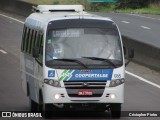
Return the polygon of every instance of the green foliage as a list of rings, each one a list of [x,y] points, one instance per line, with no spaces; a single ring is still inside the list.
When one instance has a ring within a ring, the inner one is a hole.
[[[100,2],[96,3],[87,2],[87,0],[25,0],[26,2],[30,2],[36,4],[51,4],[55,5],[59,4],[63,5],[68,4],[80,4],[84,5],[85,9],[85,10],[99,12],[109,12],[113,11],[120,12],[124,12],[141,13],[147,13],[156,14],[160,14],[160,0],[121,0],[117,3],[104,3]]]
[[[53,5],[58,5],[59,3],[59,1],[53,1]]]
[[[116,10],[119,12],[126,13],[133,13],[146,14],[156,14],[160,15],[160,5],[156,4],[150,4],[149,7],[140,8],[136,9],[126,8],[124,9],[120,9]]]
[[[160,3],[160,0],[120,0],[120,4],[119,4],[118,8],[124,8],[122,9],[127,8],[137,9],[140,8],[147,7],[151,4],[156,4]]]
[[[110,8],[109,3],[90,3],[90,10],[93,11],[98,11],[104,8]]]

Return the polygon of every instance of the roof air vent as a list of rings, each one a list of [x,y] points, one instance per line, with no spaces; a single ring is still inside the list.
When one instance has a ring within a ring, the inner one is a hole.
[[[37,7],[33,6],[32,9],[34,12],[50,12],[65,11],[69,11],[80,12],[84,11],[84,9],[83,5],[38,5]]]

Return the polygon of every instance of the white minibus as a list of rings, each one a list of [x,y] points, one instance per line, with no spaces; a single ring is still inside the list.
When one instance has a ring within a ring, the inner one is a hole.
[[[84,7],[81,5],[40,5],[33,8],[34,12],[25,21],[22,39],[20,58],[21,75],[22,81],[22,86],[30,101],[31,112],[42,111],[45,118],[49,117],[53,114],[58,111],[91,111],[104,112],[108,109],[111,113],[111,117],[116,118],[120,118],[121,114],[121,104],[124,103],[124,93],[125,71],[124,51],[120,32],[115,22],[108,18],[90,14],[84,11]],[[133,57],[133,50],[132,53],[129,58]]]

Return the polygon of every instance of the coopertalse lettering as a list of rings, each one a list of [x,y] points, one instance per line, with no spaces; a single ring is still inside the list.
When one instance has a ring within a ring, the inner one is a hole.
[[[102,78],[106,77],[107,79],[108,75],[109,74],[75,74],[75,77],[78,78],[84,78],[88,77],[93,78]]]

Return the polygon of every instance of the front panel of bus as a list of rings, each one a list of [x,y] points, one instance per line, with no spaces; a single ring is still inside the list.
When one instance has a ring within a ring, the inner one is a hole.
[[[117,27],[115,23],[111,21],[94,19],[67,19],[61,20],[51,21],[48,25],[46,36],[45,47],[45,52],[44,75],[44,84],[43,93],[44,103],[81,103],[85,102],[104,103],[123,103],[124,93],[124,68],[125,70],[121,37]]]

